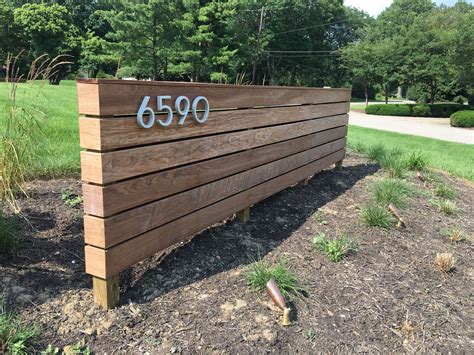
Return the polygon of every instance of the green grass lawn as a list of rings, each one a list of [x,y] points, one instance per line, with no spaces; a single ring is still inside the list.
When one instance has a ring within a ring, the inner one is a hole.
[[[43,118],[39,115],[42,128],[42,138],[35,148],[37,157],[29,173],[31,177],[47,177],[63,175],[80,174],[80,154],[78,131],[78,116],[76,90],[75,81],[62,81],[59,86],[43,85],[20,84],[18,95],[19,105],[32,105],[36,102],[36,108],[45,114]],[[426,154],[432,167],[446,171],[454,175],[474,181],[474,146],[454,143],[421,137],[350,126],[349,131],[349,147],[355,148],[358,142],[367,145],[383,143],[387,149],[398,147],[406,151],[420,151]],[[9,88],[8,84],[0,83],[0,107],[4,108]],[[3,108],[0,112],[0,128],[4,123],[4,111]]]
[[[76,174],[80,173],[80,156],[78,122],[77,98],[75,81],[61,81],[59,87],[40,82],[33,85],[29,83],[19,84],[17,94],[18,106],[27,107],[35,112],[41,129],[41,139],[35,144],[36,154],[36,160],[29,172],[30,177],[39,177]],[[5,125],[5,111],[6,99],[11,89],[11,84],[0,83],[0,127]]]
[[[386,149],[398,148],[405,152],[416,151],[422,152],[428,158],[431,167],[448,172],[453,175],[474,181],[474,145],[463,144],[410,135],[384,131],[349,125],[348,146],[353,149],[356,149],[358,144],[369,146],[382,143]]]

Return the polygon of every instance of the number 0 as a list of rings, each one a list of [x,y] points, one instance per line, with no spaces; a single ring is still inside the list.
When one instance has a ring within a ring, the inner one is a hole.
[[[194,100],[192,104],[192,115],[195,120],[199,123],[203,123],[208,120],[209,112],[209,103],[207,99],[205,97],[201,96],[197,96]],[[200,119],[197,114],[198,105],[200,101],[204,101],[204,113],[203,115]]]

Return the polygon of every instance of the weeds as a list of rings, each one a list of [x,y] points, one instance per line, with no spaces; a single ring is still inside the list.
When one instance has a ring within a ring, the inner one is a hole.
[[[441,234],[446,237],[450,239],[451,242],[456,243],[465,240],[464,232],[463,230],[459,228],[454,227],[452,228],[448,228],[441,231]]]
[[[438,197],[446,199],[453,199],[456,197],[456,193],[454,189],[444,184],[440,184],[438,185],[437,185],[434,191],[434,194]]]
[[[65,204],[73,208],[77,206],[83,202],[83,200],[81,196],[74,193],[72,190],[68,189],[64,189],[61,194],[61,197]]]
[[[411,191],[410,187],[405,181],[397,179],[390,178],[388,179],[382,179],[374,183],[372,187],[372,193],[376,202],[383,206],[387,206],[391,203],[398,207],[402,207],[406,204],[406,200]]]
[[[313,246],[313,250],[322,254],[326,255],[331,261],[336,262],[340,261],[347,255],[356,251],[356,247],[349,237],[343,235],[336,239],[332,240],[327,239],[324,233],[319,233],[312,241]]]
[[[0,300],[0,353],[25,354],[33,351],[31,344],[32,339],[39,335],[39,332],[37,328],[24,325],[21,320],[13,314],[6,311],[5,307],[2,300]]]
[[[285,298],[289,298],[292,296],[302,296],[307,292],[298,279],[297,275],[287,268],[286,260],[283,257],[274,267],[262,260],[256,261],[251,264],[250,267],[245,276],[248,283],[251,289],[258,292],[265,290],[267,282],[272,278],[275,280],[282,294]]]
[[[421,152],[412,152],[408,157],[406,160],[406,167],[410,170],[417,170],[421,171],[425,169],[428,165],[428,160],[425,155]]]
[[[381,207],[377,205],[370,205],[362,209],[361,214],[361,218],[363,223],[369,226],[378,227],[389,229],[392,225],[394,220],[392,216],[386,208]]]
[[[455,259],[454,259],[452,254],[450,253],[443,253],[439,254],[439,252],[436,256],[434,264],[438,271],[445,273],[449,273],[453,271],[454,271],[455,265]]]
[[[455,202],[450,200],[442,199],[437,200],[432,200],[430,201],[432,205],[436,207],[440,212],[444,212],[447,215],[453,215],[459,212],[460,211]]]

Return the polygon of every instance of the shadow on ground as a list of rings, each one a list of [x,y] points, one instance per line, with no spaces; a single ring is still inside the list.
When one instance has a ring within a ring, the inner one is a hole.
[[[310,216],[330,201],[335,199],[364,177],[375,173],[378,169],[377,165],[360,164],[352,166],[346,166],[339,170],[326,170],[314,176],[306,186],[296,186],[285,190],[252,207],[250,221],[245,224],[235,219],[204,231],[195,237],[190,242],[172,250],[166,254],[156,255],[121,274],[121,283],[123,287],[122,302],[145,303],[174,289],[188,285],[216,274],[248,264],[254,260],[269,253],[290,237],[294,231],[298,230]]]

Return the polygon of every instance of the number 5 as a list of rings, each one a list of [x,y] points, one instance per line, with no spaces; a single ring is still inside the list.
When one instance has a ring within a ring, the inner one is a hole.
[[[168,126],[172,123],[173,117],[173,112],[171,107],[167,105],[163,104],[163,100],[170,100],[172,96],[158,96],[157,99],[157,105],[158,111],[162,111],[163,110],[168,112],[166,121],[161,121],[163,120],[158,119],[158,123],[164,127]]]

